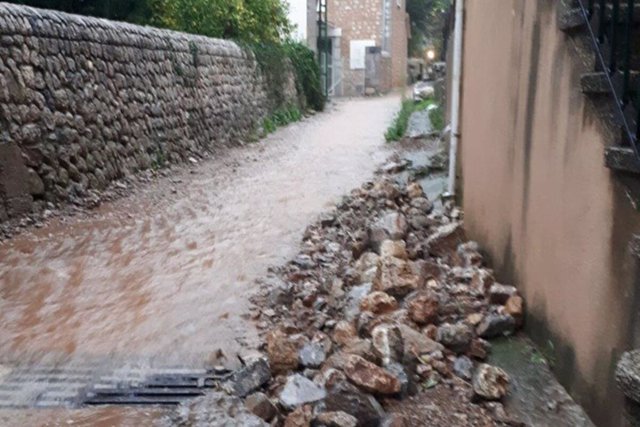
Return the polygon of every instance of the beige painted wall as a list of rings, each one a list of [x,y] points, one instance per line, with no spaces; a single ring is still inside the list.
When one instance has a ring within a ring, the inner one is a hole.
[[[590,67],[579,60],[576,40],[556,28],[556,0],[466,0],[461,153],[463,202],[468,233],[488,250],[499,280],[511,281],[521,289],[528,303],[528,331],[554,357],[557,373],[570,392],[583,404],[598,425],[621,426],[621,397],[613,384],[612,370],[618,355],[633,344],[636,303],[634,280],[635,262],[627,248],[631,235],[640,230],[640,216],[626,199],[620,180],[603,165],[603,149],[613,139],[592,105],[580,92],[579,76]]]

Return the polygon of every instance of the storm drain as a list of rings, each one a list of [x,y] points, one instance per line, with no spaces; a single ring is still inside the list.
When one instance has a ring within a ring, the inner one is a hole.
[[[4,368],[0,373],[0,408],[20,408],[37,407],[41,408],[58,407],[77,408],[88,405],[175,405],[202,395],[230,376],[230,372],[221,370],[189,369],[140,369],[124,368],[108,372],[87,368],[28,368],[10,369]]]

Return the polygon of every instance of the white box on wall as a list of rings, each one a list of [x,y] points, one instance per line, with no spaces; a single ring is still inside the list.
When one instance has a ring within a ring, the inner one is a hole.
[[[366,48],[375,46],[375,40],[350,40],[350,67],[352,70],[361,69],[365,69],[365,58]]]

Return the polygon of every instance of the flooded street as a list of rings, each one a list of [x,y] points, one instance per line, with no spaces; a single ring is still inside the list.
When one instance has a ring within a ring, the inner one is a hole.
[[[104,205],[85,218],[55,220],[41,228],[0,245],[0,362],[9,372],[17,366],[70,364],[120,367],[132,363],[149,363],[164,366],[236,365],[236,353],[255,344],[256,332],[247,316],[248,298],[253,281],[266,273],[268,266],[281,263],[296,253],[297,245],[307,223],[356,185],[370,177],[375,168],[386,156],[383,134],[399,105],[398,96],[361,100],[344,101],[329,107],[330,111],[280,130],[261,142],[235,149],[160,179],[138,194]]]

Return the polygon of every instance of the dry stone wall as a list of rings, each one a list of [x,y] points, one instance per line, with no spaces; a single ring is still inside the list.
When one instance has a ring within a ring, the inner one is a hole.
[[[169,162],[181,162],[195,153],[222,148],[245,138],[257,128],[263,117],[278,106],[270,101],[258,66],[252,55],[233,42],[104,20],[0,3],[0,220],[23,213],[35,199],[58,200],[93,189],[101,189],[111,181],[130,173]],[[289,73],[285,102],[298,103],[293,73]]]

